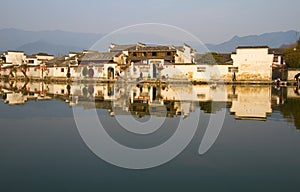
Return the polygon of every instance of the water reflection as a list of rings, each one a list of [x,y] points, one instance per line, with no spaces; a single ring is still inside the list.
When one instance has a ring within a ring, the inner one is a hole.
[[[6,82],[2,81],[0,84],[0,93],[4,102],[10,105],[24,104],[28,101],[33,100],[37,101],[54,99],[69,103],[70,106],[81,106],[87,109],[95,108],[108,110],[111,116],[132,114],[139,118],[151,115],[162,117],[188,116],[198,107],[206,113],[215,113],[224,108],[228,108],[230,113],[237,119],[267,120],[268,115],[275,111],[280,111],[285,119],[295,122],[295,126],[300,129],[299,109],[300,105],[300,90],[294,87],[278,87],[251,85],[166,85],[154,86],[138,84],[75,84],[53,83],[49,84],[42,82],[16,82],[12,81]],[[194,96],[188,96],[190,92],[195,92]]]

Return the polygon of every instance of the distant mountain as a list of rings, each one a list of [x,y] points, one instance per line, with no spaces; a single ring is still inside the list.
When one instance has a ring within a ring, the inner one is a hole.
[[[42,52],[54,55],[64,55],[71,51],[76,52],[82,51],[82,48],[73,46],[68,46],[56,44],[52,44],[42,40],[41,40],[34,42],[25,44],[17,48],[16,50],[21,50],[25,52],[27,54],[33,54],[37,53]]]
[[[270,47],[271,48],[278,48],[284,45],[288,45],[294,43],[298,40],[299,36],[299,32],[298,32],[294,30],[289,30],[291,31],[281,32],[265,33],[261,35],[253,35],[241,37],[237,36],[235,36],[231,39],[230,40],[220,44],[215,45],[213,44],[206,44],[206,45],[211,52],[216,52],[229,53],[235,51],[236,46],[261,46],[266,45]]]
[[[90,47],[98,40],[103,36],[103,34],[83,33],[78,33],[62,31],[58,30],[52,31],[28,31],[17,29],[11,28],[6,29],[0,29],[0,51],[13,50],[21,50],[27,53],[30,53],[35,50],[41,49],[50,51],[49,54],[56,54],[58,53],[65,54],[69,52],[65,50],[78,50],[87,49]],[[57,50],[53,47],[57,46]]]
[[[79,33],[56,30],[52,31],[28,31],[11,28],[0,30],[0,52],[8,50],[16,50],[23,51],[28,54],[40,52],[46,52],[55,55],[66,54],[70,51],[80,51],[84,49],[88,49],[101,38],[105,34],[83,33]],[[260,35],[253,35],[241,37],[235,36],[228,41],[220,44],[206,44],[209,51],[225,53],[233,52],[237,46],[241,46],[245,45],[250,46],[254,46],[267,45],[272,48],[277,48],[282,46],[291,44],[296,42],[299,36],[297,31],[292,30],[285,32],[279,32],[267,33]],[[103,40],[102,44],[108,46],[112,42],[122,44],[132,42],[130,43],[142,42],[146,43],[151,42],[156,42],[159,44],[174,44],[172,45],[182,44],[182,42],[177,39],[170,39],[154,34],[150,35],[132,33],[124,36],[120,35],[112,36]],[[186,42],[201,53],[207,51],[203,46],[199,46],[199,42]]]

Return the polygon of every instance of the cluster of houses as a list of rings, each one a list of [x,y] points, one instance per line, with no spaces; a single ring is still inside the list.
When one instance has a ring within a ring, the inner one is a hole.
[[[123,77],[147,79],[163,78],[168,79],[179,79],[186,78],[193,81],[206,81],[217,80],[230,81],[234,80],[239,81],[270,81],[275,78],[282,78],[282,74],[277,74],[278,77],[274,77],[274,69],[283,69],[285,65],[282,55],[279,49],[271,49],[266,46],[241,46],[236,48],[236,52],[229,54],[212,53],[200,54],[195,50],[186,44],[179,46],[162,46],[148,45],[141,43],[125,45],[111,44],[106,52],[101,52],[89,50],[85,50],[82,52],[70,52],[68,55],[55,57],[44,53],[40,53],[32,55],[27,55],[23,52],[19,51],[7,51],[2,53],[0,61],[0,78],[48,79],[52,80],[67,79],[74,81],[85,79],[94,79],[99,81],[114,80]]]

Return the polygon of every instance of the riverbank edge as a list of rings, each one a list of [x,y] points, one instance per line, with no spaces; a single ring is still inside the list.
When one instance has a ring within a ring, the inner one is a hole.
[[[291,86],[296,86],[298,82],[294,81],[282,81],[278,83],[274,81],[250,81],[252,80],[246,81],[230,81],[214,80],[206,81],[194,80],[182,79],[184,80],[178,79],[174,79],[162,80],[160,81],[156,79],[144,79],[140,81],[136,80],[128,80],[122,79],[118,80],[114,79],[96,79],[86,78],[82,79],[66,78],[43,78],[45,79],[37,78],[23,78],[25,77],[14,78],[0,77],[1,82],[2,81],[11,81],[34,82],[56,83],[111,83],[124,82],[131,83],[152,84],[159,84],[157,83],[166,84],[191,84],[195,85],[208,84],[217,84],[248,85],[270,85]]]

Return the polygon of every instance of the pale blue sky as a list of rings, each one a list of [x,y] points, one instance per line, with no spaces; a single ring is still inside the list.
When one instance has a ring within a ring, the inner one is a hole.
[[[300,0],[238,0],[211,0],[207,1],[195,0],[150,0],[146,1],[138,0],[108,0],[104,1],[96,0],[38,0],[1,0],[0,23],[0,28],[16,28],[28,30],[61,30],[77,32],[107,33],[122,27],[134,24],[147,22],[163,23],[177,26],[186,30],[197,36],[201,40],[206,43],[217,43],[225,41],[236,35],[242,36],[252,34],[259,34],[267,32],[294,30],[300,30],[300,13],[299,9],[300,5]]]

